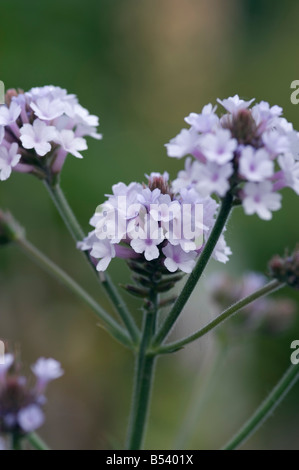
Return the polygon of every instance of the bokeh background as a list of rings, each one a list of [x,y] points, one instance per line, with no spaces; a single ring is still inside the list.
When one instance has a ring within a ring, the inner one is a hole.
[[[144,180],[144,173],[168,170],[173,177],[184,162],[166,158],[164,144],[184,127],[183,118],[191,112],[200,112],[203,105],[237,93],[246,98],[254,97],[284,107],[284,115],[299,129],[299,107],[290,103],[290,82],[299,78],[298,57],[298,27],[299,5],[297,1],[255,0],[72,0],[33,1],[1,0],[0,57],[0,76],[7,88],[18,87],[25,89],[46,84],[59,85],[78,95],[81,104],[100,117],[104,141],[91,141],[83,161],[69,157],[63,170],[62,186],[86,232],[90,216],[114,183]],[[51,356],[61,361],[66,375],[50,387],[47,420],[40,433],[54,449],[110,449],[123,447],[132,383],[133,362],[131,354],[117,344],[98,326],[92,312],[12,246],[0,250],[0,337],[9,341],[10,347],[20,349],[26,368],[39,356]],[[219,355],[219,342],[211,337],[178,354],[161,359],[157,370],[146,447],[152,449],[170,449],[176,445],[192,449],[211,449],[223,445],[267,394],[289,364],[291,341],[299,338],[299,321],[295,318],[292,328],[275,336],[252,331],[229,339]],[[0,185],[0,206],[11,211],[26,228],[28,238],[68,271],[109,309],[109,304],[67,233],[42,184],[31,176],[13,174],[12,178]],[[272,255],[293,247],[298,240],[298,197],[285,190],[282,211],[275,213],[272,222],[261,221],[255,216],[245,217],[241,211],[236,211],[230,221],[226,237],[235,254],[225,268],[212,261],[209,267],[210,272],[222,270],[238,277],[246,270],[266,271],[267,262]],[[271,419],[245,446],[250,449],[299,449],[299,406],[297,385]],[[181,335],[203,324],[211,314],[205,306],[205,290],[203,281],[188,306],[174,334]],[[110,270],[116,282],[126,282],[128,273],[122,262],[114,261]],[[193,423],[182,424],[191,400],[197,410]],[[218,366],[208,385],[204,400],[200,398],[216,355]],[[138,320],[141,314],[138,303],[125,295]],[[298,295],[288,291],[284,295],[293,296],[299,303]]]

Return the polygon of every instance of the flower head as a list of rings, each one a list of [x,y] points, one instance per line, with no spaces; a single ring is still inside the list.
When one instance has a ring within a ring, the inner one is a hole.
[[[227,99],[217,101],[224,108],[225,112],[221,117],[217,116],[215,107],[210,104],[204,107],[200,114],[191,113],[185,120],[191,127],[187,129],[183,129],[179,135],[166,144],[167,152],[170,157],[181,158],[189,154],[196,158],[193,162],[189,157],[186,161],[185,170],[180,172],[177,178],[173,183],[175,190],[193,188],[202,196],[213,196],[223,197],[230,191],[237,201],[241,201],[246,214],[257,214],[260,218],[267,220],[271,219],[272,213],[281,207],[281,197],[278,191],[285,187],[290,187],[299,195],[299,169],[297,160],[299,155],[299,133],[294,130],[292,124],[281,117],[282,109],[278,106],[271,106],[263,101],[252,106],[253,100],[246,101],[236,95]]]
[[[80,105],[76,96],[59,87],[49,86],[33,88],[27,92],[12,90],[8,90],[6,94],[6,104],[0,107],[0,180],[8,179],[12,171],[27,172],[35,174],[41,178],[50,178],[61,171],[62,166],[68,153],[82,159],[81,151],[87,149],[87,144],[84,137],[89,136],[99,140],[103,137],[97,133],[98,117],[90,114],[87,110]]]
[[[162,288],[160,274],[169,274],[179,270],[187,273],[191,272],[215,222],[215,217],[218,210],[218,204],[209,196],[199,194],[195,189],[180,188],[169,182],[169,174],[151,173],[148,177],[148,186],[134,182],[127,185],[119,183],[112,188],[113,192],[104,203],[100,205],[90,222],[94,228],[84,240],[78,244],[78,248],[89,252],[99,271],[105,271],[113,258],[117,257],[126,259],[131,267],[140,274],[140,270],[159,279],[159,288]],[[222,237],[214,253],[215,258],[222,262],[227,262],[230,251]],[[144,287],[145,280],[146,274],[144,274],[142,281]],[[210,165],[217,165],[212,161]]]

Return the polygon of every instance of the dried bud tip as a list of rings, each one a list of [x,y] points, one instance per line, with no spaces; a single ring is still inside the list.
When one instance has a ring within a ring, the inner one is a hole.
[[[295,289],[299,290],[299,247],[296,247],[295,251],[289,256],[281,257],[278,255],[274,256],[270,262],[269,265],[270,276],[282,282],[284,282]]]
[[[170,195],[171,199],[173,196],[173,194],[170,188],[168,180],[168,176],[162,175],[153,176],[151,175],[148,182],[148,186],[151,191],[155,191],[153,190],[158,189],[161,191],[161,194],[166,194]]]
[[[20,94],[24,93],[24,91],[19,89],[18,90],[14,89],[9,89],[6,91],[5,98],[5,104],[8,106],[10,106],[11,102],[13,97],[17,97]]]
[[[245,109],[241,109],[236,115],[232,116],[227,116],[223,123],[223,128],[228,128],[231,132],[233,137],[237,139],[241,143],[245,145],[249,145],[258,146],[258,142],[259,138],[258,131],[257,127],[252,115],[251,110]]]

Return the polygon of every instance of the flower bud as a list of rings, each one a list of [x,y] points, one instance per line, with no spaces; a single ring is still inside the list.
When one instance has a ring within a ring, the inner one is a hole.
[[[299,247],[297,247],[293,253],[289,256],[281,257],[277,255],[273,257],[269,264],[270,276],[282,282],[284,282],[299,291]]]

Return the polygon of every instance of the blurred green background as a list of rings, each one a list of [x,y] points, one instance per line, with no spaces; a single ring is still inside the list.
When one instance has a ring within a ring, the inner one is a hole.
[[[69,156],[63,171],[62,186],[86,232],[90,216],[114,183],[144,180],[144,173],[168,170],[173,177],[184,163],[167,158],[164,145],[184,127],[183,118],[191,112],[199,112],[204,104],[238,93],[242,97],[268,101],[283,107],[285,116],[299,130],[299,108],[290,103],[290,83],[298,78],[299,5],[297,1],[257,0],[84,0],[54,0],[48,2],[1,0],[0,57],[0,78],[8,88],[19,87],[24,89],[49,84],[58,85],[78,95],[81,104],[100,117],[104,141],[90,141],[83,162]],[[14,247],[0,250],[0,337],[7,339],[11,347],[21,348],[23,361],[27,367],[39,356],[53,356],[63,364],[65,376],[50,387],[46,423],[40,432],[51,447],[58,449],[102,449],[121,448],[127,423],[132,383],[133,362],[131,354],[113,342],[97,324],[91,312]],[[237,334],[219,366],[191,436],[184,445],[193,449],[211,449],[223,445],[267,394],[289,363],[291,341],[299,338],[299,320],[289,332],[273,337],[250,332],[240,339]],[[26,228],[28,238],[69,272],[109,309],[107,301],[65,229],[42,184],[31,176],[15,174],[0,186],[1,207],[10,210]],[[196,403],[217,347],[216,342],[211,337],[176,355],[161,359],[157,371],[146,448],[169,449],[173,444],[192,396]],[[282,210],[268,223],[235,211],[226,236],[235,255],[225,267],[212,261],[208,271],[223,270],[238,276],[245,270],[266,270],[267,261],[276,252],[283,253],[285,247],[293,248],[298,239],[298,197],[285,190]],[[245,446],[250,449],[299,448],[299,406],[297,385],[267,424]],[[196,292],[176,330],[179,336],[203,324],[211,313],[205,309],[205,294],[201,284]],[[117,282],[126,282],[128,273],[122,262],[114,261],[109,271]],[[129,299],[137,319],[141,314],[138,303]]]

